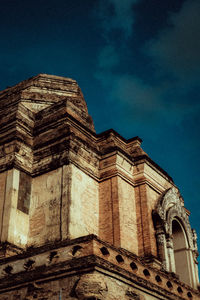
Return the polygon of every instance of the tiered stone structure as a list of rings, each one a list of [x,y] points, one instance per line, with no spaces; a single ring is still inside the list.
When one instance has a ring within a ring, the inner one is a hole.
[[[171,177],[153,161],[141,148],[141,140],[138,136],[127,141],[112,129],[96,135],[92,119],[88,113],[87,106],[80,89],[75,80],[51,75],[41,74],[0,92],[0,256],[0,300],[29,299],[86,299],[90,300],[139,299],[200,299],[198,290],[197,247],[195,230],[191,230],[189,222],[189,213],[180,194]]]

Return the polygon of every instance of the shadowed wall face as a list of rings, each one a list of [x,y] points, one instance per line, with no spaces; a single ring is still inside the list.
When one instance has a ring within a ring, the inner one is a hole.
[[[19,188],[18,199],[17,209],[21,210],[23,212],[28,214],[29,212],[30,205],[31,189],[31,177],[28,175],[22,172],[20,172],[19,184]]]

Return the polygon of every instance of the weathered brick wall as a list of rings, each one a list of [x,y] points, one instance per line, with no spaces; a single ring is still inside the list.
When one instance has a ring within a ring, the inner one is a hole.
[[[92,178],[76,167],[72,165],[71,191],[71,200],[69,204],[70,218],[68,226],[69,226],[69,237],[74,238],[85,235],[94,233],[98,235],[99,215],[99,196],[98,183]]]
[[[138,254],[138,239],[137,230],[136,209],[134,187],[130,183],[119,177],[118,180],[118,190],[119,208],[120,230],[120,240],[121,238],[120,247],[121,247],[130,251],[136,254]]]
[[[27,245],[28,241],[29,221],[29,217],[27,213],[19,209],[19,199],[18,194],[19,196],[20,178],[20,171],[15,169],[11,169],[4,173],[3,178],[3,186],[1,202],[2,207],[1,214],[1,241],[4,242],[8,241],[8,242],[13,244],[19,247],[24,247]]]
[[[107,241],[111,243],[114,243],[114,238],[113,229],[114,231],[113,224],[113,207],[111,195],[112,193],[112,187],[111,183],[112,179],[110,179],[100,182],[99,187],[99,234],[100,238]]]
[[[100,195],[99,202],[100,208],[99,215],[100,213],[99,236],[103,239],[115,245],[115,246],[125,248],[133,253],[138,254],[138,239],[137,232],[136,211],[135,200],[134,187],[129,183],[123,179],[118,176],[115,176],[111,178],[100,183]]]
[[[103,256],[102,269],[106,268],[107,263],[118,263],[116,269],[102,275],[98,273],[76,275],[66,278],[42,281],[35,285],[29,282],[28,286],[17,288],[13,291],[5,292],[1,299],[57,299],[61,294],[64,299],[104,299],[112,300],[117,299],[158,299],[158,295],[137,289],[145,279],[146,286],[150,276],[145,268],[152,267],[153,278],[151,284],[155,284],[157,290],[160,281],[156,279],[156,272],[161,269],[161,262],[158,255],[157,244],[152,216],[152,212],[157,206],[159,198],[168,189],[175,186],[170,176],[150,159],[141,147],[141,140],[138,136],[127,141],[112,129],[100,134],[95,133],[92,119],[88,114],[87,106],[80,89],[75,80],[49,75],[41,74],[33,78],[0,93],[0,114],[3,116],[0,121],[0,257],[8,257],[18,253],[35,249],[40,246],[52,245],[90,234],[96,235],[121,251],[126,251],[136,259],[142,261],[139,275],[141,280],[128,287],[125,277],[113,278],[114,273],[127,271],[135,274],[137,268],[121,256],[121,252],[112,256],[104,247],[96,249],[98,254]],[[8,282],[11,275],[9,264],[5,269],[5,281]],[[48,264],[44,263],[40,269],[45,272],[49,272],[49,258]],[[70,268],[74,267],[75,259],[70,252]],[[64,272],[62,263],[52,272]],[[162,288],[165,292],[167,282],[165,273]],[[177,299],[181,291],[174,290],[175,295],[173,299]],[[85,252],[83,264],[89,252]],[[99,267],[100,263],[96,262],[95,269]],[[22,270],[27,267],[25,262]],[[40,257],[36,263],[40,262]]]
[[[29,245],[41,245],[51,241],[60,239],[60,210],[61,192],[62,168],[58,168],[58,169],[39,176],[32,179],[32,185],[31,200],[30,217],[29,240]]]
[[[5,199],[6,187],[7,171],[6,171],[2,173],[0,173],[0,240],[2,241],[3,222],[4,207],[5,203],[4,204]]]

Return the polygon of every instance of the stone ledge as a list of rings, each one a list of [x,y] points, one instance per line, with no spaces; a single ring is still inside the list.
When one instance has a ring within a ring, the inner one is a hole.
[[[71,240],[59,241],[55,243],[36,248],[29,249],[25,252],[11,257],[0,260],[0,288],[2,293],[12,288],[13,289],[16,284],[16,288],[33,281],[39,283],[52,280],[52,275],[56,281],[61,276],[69,276],[91,272],[95,270],[104,274],[109,274],[109,276],[115,277],[130,284],[139,285],[146,289],[150,290],[157,294],[165,295],[166,299],[183,299],[187,298],[187,293],[192,293],[193,299],[197,299],[200,295],[197,291],[182,283],[169,273],[162,272],[142,262],[140,258],[126,250],[114,247],[106,242],[102,241],[94,235],[90,235]]]

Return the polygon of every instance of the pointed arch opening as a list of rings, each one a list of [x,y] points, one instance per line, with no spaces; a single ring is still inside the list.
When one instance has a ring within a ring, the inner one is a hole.
[[[184,229],[180,222],[178,220],[174,219],[172,222],[172,229],[173,243],[174,257],[176,273],[179,275],[180,280],[188,284],[191,284],[190,276],[189,259],[188,254],[189,256],[188,250],[189,250],[187,237]]]
[[[198,275],[198,263],[197,261],[198,253],[195,230],[192,231],[189,220],[189,212],[185,209],[183,200],[179,192],[176,188],[172,187],[166,191],[159,197],[157,205],[153,212],[153,218],[157,243],[158,255],[164,269],[170,272],[176,273],[181,281],[195,288],[197,288],[199,282]]]

